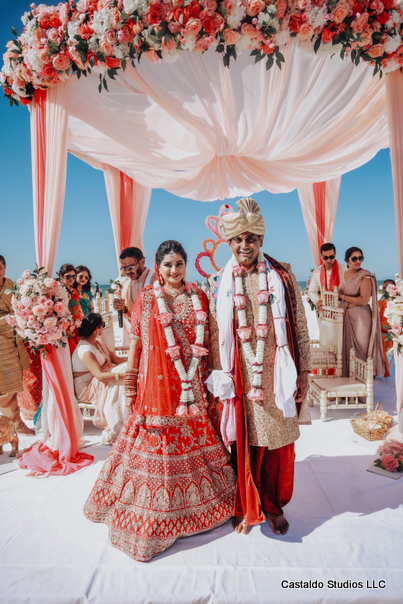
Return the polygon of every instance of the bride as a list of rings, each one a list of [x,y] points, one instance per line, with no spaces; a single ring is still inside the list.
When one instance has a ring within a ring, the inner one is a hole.
[[[84,507],[87,519],[109,525],[111,543],[136,560],[145,561],[162,552],[174,543],[176,539],[212,529],[222,524],[232,516],[236,480],[227,455],[208,418],[205,407],[204,382],[206,378],[207,306],[207,296],[192,284],[185,285],[187,255],[181,244],[173,240],[161,243],[156,255],[158,281],[140,292],[133,310],[131,332],[132,339],[126,377],[126,399],[131,411]]]

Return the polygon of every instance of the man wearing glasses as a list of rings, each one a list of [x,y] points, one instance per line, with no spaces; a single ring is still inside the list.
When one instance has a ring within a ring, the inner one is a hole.
[[[336,249],[333,243],[324,243],[320,249],[321,258],[323,263],[320,267],[315,268],[311,275],[308,291],[308,296],[315,306],[319,313],[323,307],[323,302],[321,298],[321,294],[322,290],[332,291],[336,287],[338,288],[343,279],[343,275],[347,268],[345,264],[339,263],[336,259]]]
[[[123,250],[120,255],[120,268],[121,272],[126,278],[123,285],[121,299],[114,298],[114,310],[122,310],[125,318],[130,322],[131,312],[134,304],[139,293],[142,288],[153,283],[155,279],[155,273],[151,271],[145,265],[145,258],[141,250],[135,247],[128,247]]]

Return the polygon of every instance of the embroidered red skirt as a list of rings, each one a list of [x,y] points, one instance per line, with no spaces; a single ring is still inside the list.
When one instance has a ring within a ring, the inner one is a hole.
[[[188,417],[166,416],[149,417],[131,416],[127,421],[100,473],[96,483],[84,507],[84,515],[92,521],[109,525],[111,544],[137,560],[146,561],[170,547],[178,538],[192,535],[215,528],[227,521],[233,514],[236,478],[229,461],[227,453],[218,438],[204,411],[197,415]]]

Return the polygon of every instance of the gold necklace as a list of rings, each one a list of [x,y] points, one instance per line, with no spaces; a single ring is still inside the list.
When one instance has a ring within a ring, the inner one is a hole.
[[[184,293],[185,289],[185,288],[184,284],[181,288],[176,288],[178,289],[172,288],[168,288],[170,287],[164,286],[164,288],[165,292],[172,297],[175,298]]]

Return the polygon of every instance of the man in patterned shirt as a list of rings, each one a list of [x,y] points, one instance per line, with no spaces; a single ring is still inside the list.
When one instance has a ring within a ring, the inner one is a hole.
[[[226,446],[236,441],[231,451],[237,471],[237,491],[233,525],[237,533],[247,533],[250,526],[262,522],[266,515],[274,534],[285,534],[289,526],[283,512],[283,506],[289,502],[293,489],[295,453],[293,444],[299,436],[299,423],[310,423],[309,412],[305,400],[308,388],[308,377],[310,370],[309,337],[304,309],[298,285],[289,265],[280,263],[260,252],[266,227],[258,205],[253,199],[243,199],[237,202],[239,209],[237,213],[223,215],[220,224],[233,255],[223,270],[210,277],[210,327],[214,369],[207,382],[211,392],[224,403],[220,429]],[[253,363],[238,335],[239,310],[234,310],[234,293],[235,285],[233,276],[241,273],[242,285],[237,278],[237,296],[240,292],[244,299],[247,326],[252,327],[249,338],[254,356],[259,335],[266,332],[261,367],[261,386],[257,386],[252,367],[259,362],[257,354]],[[267,300],[267,328],[256,327],[262,324],[257,293],[262,291],[261,272],[266,273],[263,298]]]

